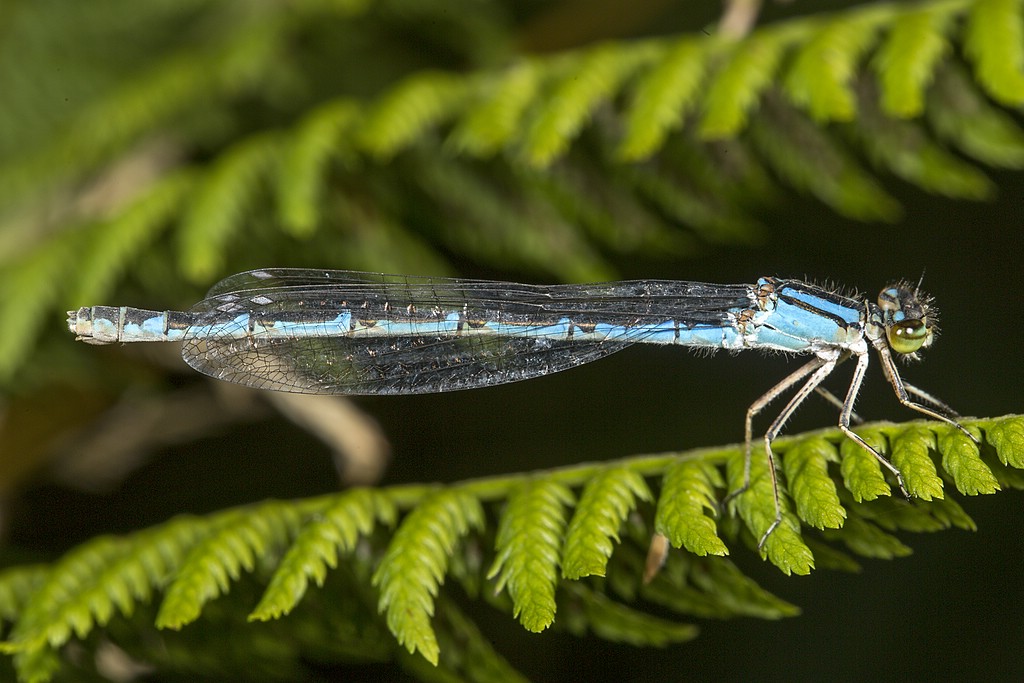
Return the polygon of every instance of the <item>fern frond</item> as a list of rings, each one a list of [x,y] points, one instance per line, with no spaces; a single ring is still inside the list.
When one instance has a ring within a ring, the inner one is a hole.
[[[354,551],[358,538],[370,535],[378,522],[392,527],[397,517],[397,511],[392,500],[372,490],[356,489],[339,496],[333,503],[314,514],[312,520],[305,524],[284,556],[258,606],[249,616],[250,620],[264,621],[278,618],[290,612],[305,594],[310,577],[321,587],[329,570],[338,567],[339,555],[346,555]]]
[[[851,551],[866,558],[885,559],[891,559],[908,555],[913,551],[894,536],[883,531],[877,526],[859,516],[852,516],[844,526],[842,534],[835,534],[835,540],[840,540]],[[834,532],[825,532],[825,538],[829,539]]]
[[[568,586],[566,590],[572,598],[579,602],[579,607],[565,626],[570,632],[580,635],[590,632],[605,640],[626,643],[642,647],[652,646],[659,647],[674,643],[686,642],[697,637],[700,630],[694,625],[673,622],[644,613],[612,600],[600,593],[590,590],[583,584],[575,583]]]
[[[697,556],[714,555],[728,555],[728,549],[717,534],[715,521],[705,513],[717,511],[717,500],[714,489],[723,487],[721,473],[707,462],[681,460],[670,466],[664,477],[659,498],[655,522],[656,531],[665,535],[674,548],[684,548]]]
[[[891,490],[882,471],[882,467],[876,458],[851,440],[846,440],[840,444],[841,470],[844,485],[856,502],[872,501],[881,496],[891,496]],[[884,437],[880,432],[873,430],[858,430],[858,434],[877,452],[887,447]]]
[[[631,103],[626,113],[626,129],[617,153],[622,159],[630,161],[645,158],[662,146],[666,137],[674,130],[681,127],[704,79],[706,55],[694,40],[685,37],[672,46],[652,69],[640,79],[634,90]]]
[[[267,503],[213,515],[207,520],[184,517],[125,538],[100,537],[73,551],[51,569],[36,567],[0,573],[0,609],[15,625],[2,650],[13,655],[19,671],[46,679],[52,672],[58,649],[73,637],[81,640],[119,614],[128,619],[139,605],[153,602],[155,590],[167,591],[155,619],[158,627],[177,629],[212,609],[209,602],[256,568],[277,570],[249,620],[273,620],[296,609],[311,576],[319,586],[339,572],[365,585],[361,599],[371,604],[370,582],[378,591],[375,601],[399,647],[436,664],[453,633],[436,631],[448,618],[434,613],[447,575],[477,594],[475,575],[495,579],[496,594],[506,588],[512,600],[497,604],[515,613],[526,628],[537,631],[551,625],[632,643],[672,642],[693,636],[692,627],[653,618],[602,594],[607,589],[631,601],[638,596],[682,614],[723,618],[742,614],[774,619],[794,614],[796,608],[764,591],[725,558],[707,554],[726,551],[725,538],[754,544],[775,515],[764,457],[753,457],[750,489],[731,503],[743,524],[727,518],[717,529],[704,514],[715,505],[725,466],[730,489],[742,482],[742,449],[732,448],[690,453],[632,457],[606,464],[577,465],[544,472],[457,483],[444,487],[405,486],[379,490],[359,490],[309,501]],[[898,464],[919,501],[913,504],[881,494],[864,464],[837,467],[836,443],[846,439],[835,429],[775,441],[785,505],[785,520],[765,545],[766,558],[785,573],[807,573],[816,563],[856,571],[857,563],[832,543],[864,557],[895,558],[910,552],[896,532],[928,532],[953,527],[972,530],[974,524],[956,501],[945,495],[937,467],[967,496],[996,491],[991,476],[1024,462],[1024,417],[969,421],[966,425],[983,439],[983,458],[973,443],[939,423],[869,425],[859,431]],[[654,528],[666,531],[693,552],[674,553],[648,586],[641,583],[644,561],[643,539]],[[480,560],[467,559],[482,552],[476,534],[485,528],[484,503],[508,500],[499,517],[490,572]],[[637,504],[653,498],[645,480],[657,476],[663,481],[656,513]],[[381,545],[381,526],[393,525],[397,509],[409,510],[386,546]],[[698,528],[689,539],[677,526],[694,519]],[[606,583],[578,580],[594,574],[607,575]],[[843,448],[838,452],[846,461],[858,451]],[[564,599],[580,607],[568,610],[557,608]],[[473,628],[453,611],[460,628]],[[496,662],[483,650],[481,665]],[[570,505],[576,508],[571,522],[565,522]],[[572,488],[583,490],[575,504]]]
[[[246,212],[254,201],[259,182],[268,176],[273,167],[279,162],[281,148],[279,136],[271,132],[249,137],[225,153],[210,170],[205,182],[199,184],[197,194],[191,201],[178,234],[179,242],[179,258],[185,277],[197,283],[208,282],[224,267],[226,247],[235,232],[241,229]]]
[[[490,183],[488,176],[457,160],[432,158],[418,160],[418,185],[444,211],[446,218],[438,227],[441,244],[471,256],[477,261],[503,267],[532,264],[541,266],[570,281],[605,280],[613,272],[599,252],[584,237],[577,226],[565,220],[534,195],[509,198],[501,183],[508,180],[499,176]],[[537,171],[522,168],[521,173],[531,175]],[[564,258],[567,249],[574,255],[570,260]],[[510,204],[515,205],[515,211],[509,212]],[[523,221],[524,214],[530,216],[530,220]],[[489,226],[487,230],[480,230],[481,225]]]
[[[623,81],[644,62],[650,61],[651,54],[643,48],[643,44],[626,47],[615,44],[606,44],[587,49],[581,53],[565,56],[553,65],[557,78],[546,98],[542,99],[526,126],[522,141],[523,153],[528,163],[545,168],[564,154],[569,145],[597,107],[608,100],[617,93]]]
[[[942,453],[942,467],[952,477],[958,491],[964,495],[994,494],[1000,488],[995,476],[981,458],[977,445],[958,430],[951,428],[947,432],[938,432],[938,451]]]
[[[878,500],[856,508],[858,516],[868,520],[888,531],[905,531],[917,533],[929,533],[953,527],[971,531],[976,528],[974,522],[951,497],[935,499],[927,505],[908,505],[903,501],[891,498]]]
[[[979,93],[972,87],[968,76],[958,65],[950,65],[937,74],[935,86],[929,91],[929,99],[934,100],[925,111],[928,122],[945,144],[991,166],[1006,168],[1024,168],[1024,133],[1006,113],[995,108]]]
[[[486,578],[496,579],[495,593],[506,589],[513,602],[513,613],[527,630],[540,633],[553,622],[556,610],[555,593],[558,583],[561,546],[567,523],[565,508],[576,501],[568,488],[556,482],[537,481],[524,483],[521,488],[511,494],[498,528],[495,543],[496,558]]]
[[[423,680],[437,680],[466,681],[482,683],[499,682],[506,683],[527,683],[527,679],[511,665],[496,649],[487,635],[480,631],[476,624],[451,601],[441,597],[437,604],[437,620],[441,628],[437,629],[441,654],[437,667],[432,667],[426,660],[415,654],[403,656],[407,666],[420,674]]]
[[[449,120],[457,111],[462,102],[468,97],[469,85],[466,81],[450,74],[428,71],[416,75],[404,81],[383,97],[366,114],[356,133],[356,139],[360,147],[378,160],[388,160],[405,147],[430,134],[439,123]]]
[[[27,597],[37,592],[46,580],[51,568],[41,565],[16,567],[0,571],[0,618],[11,623],[23,611]]]
[[[57,651],[50,648],[40,648],[16,653],[13,660],[15,670],[18,672],[19,679],[28,683],[44,683],[52,679],[62,667],[62,661]]]
[[[168,576],[179,570],[178,559],[200,534],[201,524],[199,520],[183,517],[174,520],[156,530],[144,531],[131,540],[102,537],[71,553],[58,564],[39,588],[33,594],[4,647],[9,651],[24,652],[40,648],[59,648],[73,635],[84,639],[95,627],[107,624],[116,610],[129,617],[138,603],[150,602],[154,589],[162,587]]]
[[[995,192],[995,185],[979,170],[932,141],[927,133],[918,124],[882,116],[875,106],[871,96],[861,98],[861,115],[848,127],[876,166],[887,168],[896,176],[934,193],[955,198],[979,200],[991,197]]]
[[[434,600],[447,572],[449,558],[459,540],[471,530],[481,528],[483,523],[483,511],[477,499],[455,490],[438,492],[419,505],[400,525],[373,577],[373,583],[380,591],[379,610],[386,613],[388,625],[398,640],[410,653],[417,652],[436,665],[440,650],[430,624],[430,618],[434,612]]]
[[[253,508],[231,511],[211,521],[209,533],[189,552],[168,588],[156,619],[156,625],[160,628],[178,629],[198,618],[204,605],[230,589],[230,584],[238,579],[242,571],[253,571],[257,562],[281,548],[293,535],[298,522],[298,516],[295,507],[272,501]]]
[[[798,24],[794,26],[767,27],[735,46],[728,59],[724,60],[711,82],[705,95],[698,131],[705,139],[714,140],[734,137],[746,128],[752,111],[770,86],[786,50],[805,34],[805,27]]]
[[[178,53],[171,53],[112,92],[86,106],[45,145],[13,164],[0,166],[0,204],[22,203],[44,191],[50,191],[89,172],[98,165],[111,159],[154,130],[167,125],[197,101],[209,105],[212,100],[222,100],[235,96],[256,84],[264,77],[282,39],[286,37],[282,15],[267,14],[264,19],[243,25],[230,38],[201,49],[187,42]]]
[[[779,619],[799,614],[799,608],[779,598],[760,586],[751,578],[747,576],[728,558],[700,558],[679,553],[670,555],[664,567],[650,584],[642,587],[637,593],[644,599],[683,615],[714,619],[726,619],[744,616],[765,619]]]
[[[820,529],[841,528],[848,514],[840,502],[835,482],[829,475],[827,469],[830,463],[838,462],[838,455],[835,445],[823,439],[807,439],[787,450],[783,464],[787,481],[791,482],[790,492],[796,507],[797,516],[811,526]]]
[[[885,41],[874,58],[874,64],[881,89],[881,109],[890,115],[901,118],[910,118],[920,115],[924,111],[926,90],[932,81],[937,65],[950,49],[948,33],[952,26],[954,15],[959,8],[957,3],[927,5],[896,18]]]
[[[1024,421],[1016,420],[1006,420],[997,422],[985,428],[985,439],[994,447],[1000,462],[1005,465],[1019,469],[1024,469]]]
[[[760,119],[752,123],[750,129],[751,141],[771,168],[791,185],[814,196],[843,214],[856,219],[890,221],[899,216],[901,208],[897,201],[844,149],[796,110],[776,99],[768,98]]]
[[[59,240],[51,239],[19,261],[0,268],[0,291],[4,292],[0,306],[0,313],[9,329],[19,329],[19,334],[0,335],[0,380],[5,380],[14,372],[31,347],[37,330],[45,322],[39,313],[52,308],[60,293],[63,274],[71,271],[76,250],[80,245],[80,240],[75,236]]]
[[[1024,101],[1024,9],[1018,0],[980,0],[974,3],[965,28],[964,47],[965,53],[975,62],[977,78],[995,100],[1009,106],[1020,106]]]
[[[525,113],[538,92],[543,71],[535,60],[523,58],[503,71],[491,74],[482,74],[475,84],[475,92],[448,140],[449,145],[455,150],[479,157],[489,157],[510,144],[522,122]]]
[[[938,475],[936,467],[930,456],[930,452],[935,449],[934,432],[919,428],[911,428],[902,432],[892,440],[891,446],[892,452],[890,458],[893,465],[903,473],[908,493],[925,501],[944,497],[942,481]]]
[[[283,144],[284,149],[281,170],[277,175],[277,202],[281,225],[295,237],[309,237],[321,223],[321,208],[328,163],[332,159],[350,168],[356,164],[356,149],[346,142],[343,133],[355,124],[360,113],[358,103],[341,99],[312,111]]]
[[[166,228],[171,217],[176,214],[184,198],[192,188],[195,178],[191,171],[183,170],[164,177],[145,190],[121,213],[112,220],[101,222],[91,227],[92,234],[86,240],[87,246],[82,258],[91,265],[82,272],[75,287],[73,296],[79,301],[95,301],[110,291],[126,266],[136,255],[154,241],[160,230]]]
[[[794,573],[801,575],[809,573],[814,568],[813,557],[799,533],[799,521],[790,509],[788,498],[784,493],[785,487],[782,483],[784,468],[777,468],[777,474],[780,481],[780,500],[782,521],[765,542],[764,551],[768,559],[786,574]],[[745,493],[733,500],[731,504],[755,539],[760,539],[773,523],[776,515],[773,491],[767,460],[759,449],[752,456],[750,466],[750,485]],[[730,490],[739,490],[743,484],[743,456],[738,451],[728,460],[727,477]]]
[[[858,110],[854,94],[855,76],[869,63],[882,80],[882,110],[897,117],[918,116],[925,108],[924,90],[942,69],[951,44],[962,43],[984,89],[999,101],[1013,107],[1024,99],[1024,53],[1019,4],[1014,0],[933,0],[923,3],[862,5],[835,14],[801,18],[762,27],[741,43],[729,43],[717,36],[604,44],[518,62],[517,66],[458,75],[426,69],[405,79],[371,105],[352,135],[361,150],[380,161],[433,136],[438,128],[459,121],[449,138],[455,151],[490,156],[501,149],[520,150],[528,161],[544,167],[561,158],[595,111],[630,92],[624,135],[618,145],[620,159],[639,160],[660,150],[668,133],[684,122],[689,111],[701,111],[700,131],[710,139],[736,136],[772,81],[781,82],[789,101],[818,121],[850,120]],[[10,176],[20,187],[53,174],[71,178],[116,153],[148,131],[169,121],[190,103],[223,100],[247,91],[274,72],[269,66],[291,30],[317,18],[317,10],[307,10],[297,18],[269,11],[205,53],[190,47],[179,56],[170,57],[119,92],[83,112],[68,128],[74,131],[18,168],[39,170]],[[882,39],[872,59],[865,60],[878,35]],[[77,135],[82,130],[103,132],[99,135]]]
[[[852,119],[857,111],[852,84],[857,65],[871,45],[878,31],[891,17],[893,7],[889,5],[863,6],[860,12],[823,23],[797,51],[792,64],[787,71],[782,83],[792,103],[805,110],[817,121],[847,121]]]
[[[125,543],[111,537],[100,537],[91,541],[68,554],[53,570],[39,589],[31,595],[3,648],[5,652],[30,651],[61,646],[74,634],[82,638],[91,631],[95,617],[105,622],[113,608],[111,600],[100,595],[98,604],[77,599],[85,585],[94,585],[93,579],[106,568],[117,563],[125,554]]]
[[[566,533],[562,562],[562,573],[565,578],[578,579],[587,576],[604,576],[606,564],[618,539],[618,531],[624,519],[634,508],[638,501],[652,501],[652,494],[641,476],[627,469],[609,468],[589,481],[584,489]]]

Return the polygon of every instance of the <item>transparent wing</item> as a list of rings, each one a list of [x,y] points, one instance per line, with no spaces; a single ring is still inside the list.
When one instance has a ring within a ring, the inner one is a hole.
[[[426,278],[340,271],[273,269],[237,274],[217,284],[204,301],[193,308],[196,334],[186,333],[183,356],[192,367],[206,374],[248,386],[308,393],[343,394],[396,394],[441,392],[512,382],[559,371],[601,358],[644,339],[643,325],[673,319],[689,325],[722,323],[730,309],[749,305],[748,285],[723,286],[673,281],[636,281],[580,285],[549,286],[447,278]],[[327,332],[341,312],[350,312],[361,333],[341,334]],[[580,333],[599,325],[606,331],[599,340]],[[281,334],[291,324],[302,333]],[[450,322],[457,317],[460,322],[456,330]]]
[[[629,345],[610,343],[573,343],[564,341],[498,336],[454,337],[403,336],[354,339],[344,338],[262,338],[251,344],[243,339],[224,344],[199,339],[186,341],[185,359],[195,369],[219,379],[257,388],[319,394],[403,394],[444,392],[512,382],[563,370],[610,354]]]

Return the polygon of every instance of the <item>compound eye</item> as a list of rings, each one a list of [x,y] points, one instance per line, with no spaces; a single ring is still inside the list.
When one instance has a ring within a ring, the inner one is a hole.
[[[923,347],[931,334],[924,322],[920,320],[906,320],[893,325],[887,330],[887,335],[890,346],[893,350],[901,354],[912,354]]]

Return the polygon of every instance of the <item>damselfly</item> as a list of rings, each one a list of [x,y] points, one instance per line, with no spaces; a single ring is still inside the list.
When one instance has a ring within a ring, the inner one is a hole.
[[[782,519],[772,443],[795,410],[813,392],[822,391],[820,385],[844,360],[854,359],[852,378],[844,399],[831,399],[840,407],[839,426],[843,433],[879,460],[908,495],[900,471],[850,428],[854,406],[874,348],[886,377],[903,406],[953,425],[977,443],[946,404],[901,380],[893,355],[915,359],[935,338],[934,312],[927,297],[905,282],[885,287],[874,302],[859,296],[845,295],[803,282],[763,276],[754,284],[723,285],[684,281],[644,280],[575,285],[534,285],[467,279],[403,276],[333,270],[265,269],[230,276],[213,287],[205,299],[186,312],[98,306],[69,312],[68,328],[85,342],[183,341],[182,354],[187,363],[206,375],[252,387],[315,394],[406,394],[443,392],[513,382],[567,369],[608,355],[638,342],[729,350],[764,349],[811,356],[808,361],[756,400],[746,413],[744,484],[727,501],[749,487],[753,418],[771,402],[798,384],[795,393],[762,437],[775,500],[775,519],[760,540],[762,545]]]

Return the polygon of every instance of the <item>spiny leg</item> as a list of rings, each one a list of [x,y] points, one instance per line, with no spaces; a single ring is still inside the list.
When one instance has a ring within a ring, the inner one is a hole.
[[[951,407],[943,401],[913,385],[904,382],[903,385],[908,394],[916,396],[925,403],[929,404],[936,410],[943,413],[946,417],[955,420],[961,416]]]
[[[979,446],[981,445],[979,440],[955,419],[956,413],[943,402],[915,387],[904,384],[887,346],[883,344],[875,344],[883,366],[883,372],[896,394],[898,399],[902,405],[915,411],[946,423],[956,428]],[[934,409],[911,400],[910,393],[933,405]]]
[[[861,437],[850,429],[850,423],[854,405],[864,379],[869,362],[869,357],[866,351],[857,354],[856,363],[850,385],[840,413],[839,428],[846,436],[874,456],[880,464],[890,471],[896,478],[899,487],[904,497],[910,499],[902,474],[898,468],[871,446]]]
[[[817,393],[834,406],[841,411],[844,409],[844,402],[832,393],[823,387],[819,386],[815,388],[815,392]],[[851,412],[850,417],[853,423],[860,425],[865,421],[855,412]],[[908,392],[911,388],[911,387],[907,384]]]
[[[773,492],[775,511],[775,517],[772,523],[764,533],[758,544],[759,550],[763,547],[768,537],[781,524],[782,514],[774,457],[771,444],[781,431],[787,421],[808,396],[830,375],[837,365],[849,356],[844,355],[826,359],[818,358],[818,365],[806,382],[802,385],[780,413],[771,424],[764,436],[765,451],[768,463]]]
[[[773,498],[775,509],[775,518],[758,543],[758,548],[762,547],[768,537],[781,521],[781,507],[774,458],[770,445],[789,417],[808,395],[830,374],[837,364],[848,356],[829,359],[816,357],[793,372],[763,395],[748,408],[745,421],[745,442],[743,483],[740,488],[730,493],[722,500],[721,507],[724,510],[732,500],[749,489],[752,451],[752,420],[769,404],[793,386],[809,375],[810,377],[771,425],[765,436],[765,449],[773,491]]]
[[[788,389],[819,368],[825,361],[816,357],[796,370],[770,389],[753,403],[747,410],[745,421],[745,442],[743,483],[741,487],[727,494],[720,503],[720,508],[723,512],[729,503],[748,489],[750,484],[750,472],[752,441],[752,424],[754,417],[760,413],[766,406],[788,390]]]

